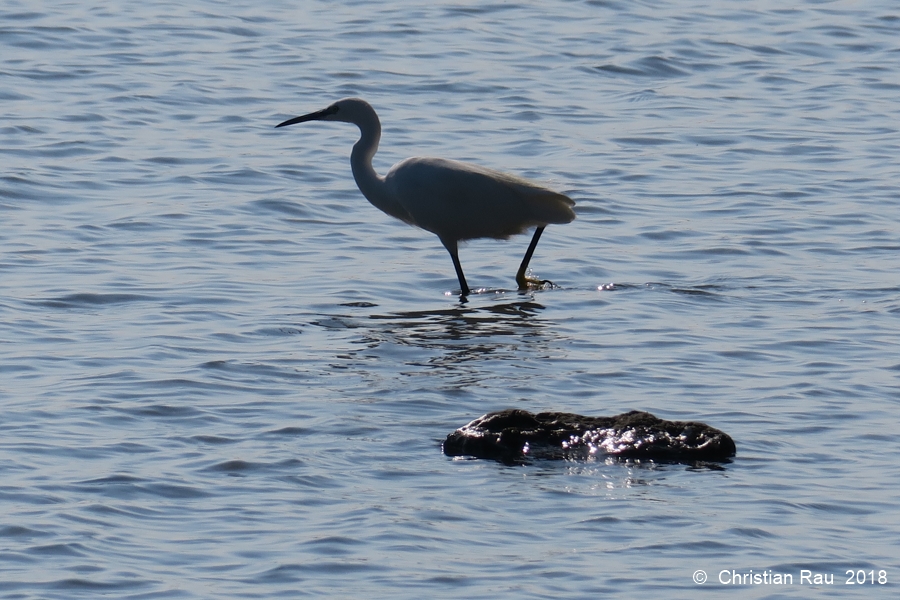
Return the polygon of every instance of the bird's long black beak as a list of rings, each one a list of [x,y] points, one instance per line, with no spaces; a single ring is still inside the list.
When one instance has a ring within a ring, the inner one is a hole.
[[[334,106],[328,106],[330,107],[315,112],[289,119],[275,126],[277,128],[294,124],[299,123],[317,120],[323,120],[328,116],[337,112],[337,108]]]

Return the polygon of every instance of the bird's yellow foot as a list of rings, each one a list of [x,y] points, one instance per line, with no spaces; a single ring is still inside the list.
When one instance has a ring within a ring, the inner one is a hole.
[[[551,280],[543,280],[533,277],[524,277],[516,280],[519,286],[519,290],[530,290],[553,289],[557,287]]]

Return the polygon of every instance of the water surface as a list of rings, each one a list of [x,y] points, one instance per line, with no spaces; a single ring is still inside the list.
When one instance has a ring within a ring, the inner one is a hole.
[[[0,280],[0,595],[10,598],[262,598],[311,596],[576,598],[606,596],[893,597],[900,574],[897,415],[900,399],[899,167],[900,11],[890,2],[698,2],[392,3],[121,3],[96,7],[8,2],[0,10]],[[379,111],[385,131],[377,171],[413,154],[456,158],[530,177],[573,196],[578,220],[547,229],[532,263],[535,275],[555,281],[559,289],[518,293],[513,276],[529,239],[473,241],[460,250],[471,287],[491,290],[460,303],[452,263],[435,236],[394,221],[365,202],[351,178],[348,157],[357,132],[349,125],[316,123],[275,130],[274,124],[349,95],[363,96]],[[638,408],[668,419],[704,421],[729,433],[739,446],[735,461],[718,467],[596,461],[515,466],[443,457],[439,443],[449,432],[486,412],[511,407],[608,415]],[[793,585],[724,585],[719,573],[793,573]],[[886,572],[887,584],[846,585],[847,571]],[[800,584],[800,571],[833,575],[834,585]],[[691,579],[698,568],[710,576],[701,586]]]

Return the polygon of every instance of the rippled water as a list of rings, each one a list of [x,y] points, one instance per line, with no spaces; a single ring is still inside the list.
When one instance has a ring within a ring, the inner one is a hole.
[[[4,598],[505,597],[560,598],[619,596],[893,597],[900,574],[897,414],[900,403],[900,102],[900,12],[894,2],[669,2],[415,3],[411,2],[189,3],[108,2],[101,7],[11,1],[0,6],[0,588]],[[525,175],[565,192],[577,201],[575,223],[547,228],[531,266],[560,289],[518,294],[512,278],[528,240],[470,242],[460,253],[471,286],[491,290],[460,304],[451,261],[435,237],[392,220],[364,202],[350,175],[348,156],[357,132],[349,125],[316,123],[275,130],[275,123],[349,95],[365,96],[379,111],[385,130],[376,170],[411,155],[446,156]],[[669,419],[705,421],[735,438],[739,455],[721,467],[602,462],[542,463],[518,467],[444,457],[439,442],[451,431],[485,412],[511,407],[608,415],[639,408]],[[720,580],[751,572],[793,574],[793,585],[727,585]],[[800,583],[803,570],[833,576],[833,585]],[[874,573],[875,583],[846,585],[848,570]],[[698,568],[709,573],[705,585],[692,581]]]

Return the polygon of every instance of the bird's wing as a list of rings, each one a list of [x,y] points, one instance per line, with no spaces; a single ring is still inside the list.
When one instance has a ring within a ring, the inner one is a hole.
[[[523,231],[532,226],[542,226],[552,223],[568,223],[574,219],[573,201],[566,196],[522,178],[466,163],[436,158],[410,158],[394,166],[386,176],[386,181],[393,196],[411,217],[411,222],[446,239],[464,240],[484,237],[505,238]]]

